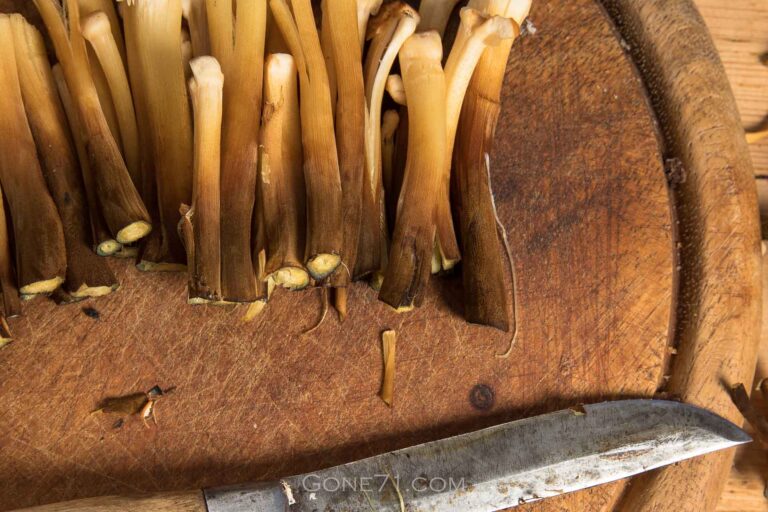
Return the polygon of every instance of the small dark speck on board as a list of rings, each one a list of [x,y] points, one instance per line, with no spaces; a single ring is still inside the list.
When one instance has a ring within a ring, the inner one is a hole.
[[[479,384],[474,386],[470,392],[469,398],[471,406],[474,408],[481,411],[486,411],[491,409],[495,402],[495,396],[492,388],[484,384]]]
[[[96,309],[92,307],[84,307],[83,306],[82,311],[86,316],[95,320],[99,320],[100,318],[100,312]]]

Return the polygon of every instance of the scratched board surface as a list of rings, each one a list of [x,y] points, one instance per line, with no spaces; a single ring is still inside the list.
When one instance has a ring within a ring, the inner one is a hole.
[[[271,478],[315,469],[577,403],[619,397],[652,395],[663,378],[673,310],[675,254],[673,219],[653,120],[641,83],[603,11],[594,0],[537,0],[531,18],[537,30],[518,41],[510,63],[492,173],[497,205],[515,257],[518,334],[507,358],[497,357],[510,347],[512,336],[463,322],[460,278],[434,279],[422,309],[399,316],[377,301],[373,291],[359,284],[350,291],[350,317],[341,325],[333,314],[312,334],[300,334],[317,321],[322,303],[317,292],[277,293],[264,313],[250,324],[241,322],[243,310],[185,306],[185,276],[169,274],[142,274],[125,262],[113,262],[123,286],[117,293],[99,300],[59,308],[42,298],[24,305],[24,317],[11,322],[17,341],[0,351],[0,510],[96,495],[196,488]],[[138,420],[91,413],[102,398],[146,390],[157,384],[177,389],[157,405],[158,425],[147,428]],[[529,510],[610,510],[621,494],[620,483],[529,506]],[[390,409],[377,397],[382,365],[380,334],[385,328],[398,331],[394,406]]]

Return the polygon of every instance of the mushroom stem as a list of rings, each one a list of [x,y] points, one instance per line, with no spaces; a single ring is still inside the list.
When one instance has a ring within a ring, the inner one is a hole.
[[[395,145],[395,139],[400,122],[400,116],[396,110],[386,110],[383,115],[381,132],[382,172],[382,177],[385,194],[393,192],[394,179],[393,172]]]
[[[152,161],[144,161],[144,197],[157,204],[158,230],[143,248],[139,268],[143,270],[181,270],[185,259],[185,253],[177,229],[180,218],[179,205],[191,203],[192,193],[193,139],[192,122],[181,52],[181,0],[158,2],[151,0],[137,0],[123,9],[130,65],[133,78],[133,88],[137,101],[139,118],[146,117],[143,130],[150,135],[146,140],[152,151]]]
[[[180,226],[188,256],[189,294],[188,302],[194,305],[221,300],[220,263],[220,189],[219,185],[221,128],[223,108],[223,76],[219,63],[212,57],[203,56],[190,61],[193,76],[189,84],[194,113],[194,151],[193,196],[191,207],[182,206],[183,215]]]
[[[334,275],[331,280],[333,287],[342,288],[349,285],[356,264],[358,247],[361,230],[362,197],[365,169],[365,137],[366,103],[362,64],[362,50],[358,43],[359,37],[357,22],[357,0],[325,0],[326,11],[322,14],[328,21],[334,66],[338,74],[345,78],[338,83],[338,93],[336,115],[336,135],[343,201],[343,229],[342,266]],[[336,292],[335,297],[342,300],[347,297],[344,290]],[[339,305],[347,305],[345,301]]]
[[[307,240],[305,254],[305,265],[314,279],[322,280],[335,271],[340,264],[343,241],[342,208],[342,193],[328,80],[310,0],[291,0],[293,12],[284,0],[271,0],[270,5],[276,21],[296,62],[300,85],[301,132],[304,151],[304,173],[307,196]]]
[[[13,265],[9,232],[9,220],[7,219],[3,197],[2,189],[0,186],[0,296],[2,299],[2,312],[0,318],[10,318],[21,315],[21,302],[13,271]]]
[[[461,10],[461,22],[454,46],[446,62],[445,68],[447,91],[446,115],[447,119],[447,157],[442,179],[442,184],[436,217],[437,228],[436,253],[440,260],[433,263],[433,269],[447,271],[452,269],[462,257],[455,231],[450,201],[451,161],[461,108],[468,85],[476,66],[486,47],[498,46],[503,40],[511,40],[519,34],[519,27],[513,20],[497,16],[489,17],[472,8],[466,8]]]
[[[73,298],[81,298],[106,295],[117,289],[118,285],[116,278],[104,259],[99,257],[91,250],[87,208],[78,163],[67,126],[66,116],[61,105],[43,40],[39,32],[20,15],[14,14],[11,19],[17,68],[23,101],[33,137],[37,144],[43,175],[62,222],[67,263],[64,288]]]
[[[100,256],[112,256],[121,249],[122,245],[114,239],[110,233],[103,216],[96,191],[92,173],[84,144],[85,134],[69,92],[60,64],[56,64],[51,68],[61,102],[65,112],[76,151],[80,167],[86,199],[91,229],[91,242],[95,252]]]
[[[366,58],[364,69],[364,77],[368,115],[365,130],[365,157],[366,167],[362,198],[361,232],[359,241],[358,256],[353,277],[359,278],[383,269],[386,263],[388,232],[385,215],[384,194],[381,172],[381,112],[386,80],[404,42],[414,33],[419,22],[419,17],[415,10],[400,1],[385,5],[369,25],[372,38]]]
[[[81,17],[84,18],[95,12],[100,11],[104,13],[108,19],[113,38],[116,44],[122,62],[126,64],[126,48],[123,35],[121,29],[121,22],[119,17],[113,0],[78,0],[78,4]]]
[[[210,46],[208,22],[207,17],[207,8],[205,0],[182,0],[182,6],[183,16],[186,20],[189,28],[192,53],[192,57],[198,57],[211,54]]]
[[[221,227],[221,279],[223,299],[229,302],[253,302],[262,298],[257,290],[257,285],[252,263],[252,249],[251,228],[253,220],[258,176],[258,135],[261,116],[267,0],[252,0],[238,3],[235,32],[234,51],[228,67],[223,67],[226,78],[224,85],[224,113],[222,131],[221,202],[221,216],[226,220]]]
[[[217,59],[221,66],[222,70],[228,70],[233,57],[235,36],[234,31],[234,23],[233,0],[205,0],[209,38],[210,42],[211,55]]]
[[[379,295],[380,299],[399,311],[407,311],[421,303],[430,274],[435,232],[434,213],[446,156],[446,82],[442,64],[442,43],[438,34],[432,31],[411,36],[402,46],[399,57],[403,81],[408,99],[409,133],[407,162],[388,263]]]
[[[17,69],[11,20],[9,15],[0,15],[0,46],[8,51],[0,61],[0,122],[0,184],[6,193],[14,235],[17,279],[21,295],[32,295],[52,292],[63,282],[66,268],[66,256],[62,225],[54,203],[46,187],[32,134],[25,113]]]
[[[294,290],[305,288],[309,283],[309,275],[303,267],[305,203],[304,179],[302,169],[301,139],[297,76],[294,60],[289,54],[274,54],[267,57],[265,64],[264,101],[260,138],[263,149],[260,160],[261,217],[265,223],[266,253],[265,275],[277,285]]]
[[[357,0],[357,9],[358,29],[361,49],[364,47],[368,23],[370,17],[377,14],[382,6],[383,0]]]
[[[141,171],[139,141],[137,125],[132,96],[125,67],[111,29],[108,16],[103,11],[96,11],[83,19],[82,30],[83,36],[88,40],[96,55],[101,68],[105,75],[116,112],[126,165],[135,186],[139,187],[141,183]]]
[[[490,154],[492,154],[494,134],[501,108],[501,93],[506,67],[513,41],[509,39],[485,50],[474,71],[462,105],[454,158],[455,207],[458,213],[464,261],[462,271],[465,294],[465,317],[471,322],[495,327],[504,331],[515,330],[515,319],[509,316],[509,303],[513,298],[505,281],[505,252],[495,224],[497,218],[490,178]],[[502,16],[510,18],[520,25],[528,14],[532,0],[472,0],[468,5],[490,16]]]
[[[386,82],[386,91],[397,104],[403,106],[407,106],[407,100],[401,75],[394,74],[388,76]]]
[[[421,18],[418,28],[421,32],[433,30],[437,31],[442,38],[451,15],[459,0],[421,0],[419,10],[419,14]]]
[[[119,122],[116,108],[105,72],[100,65],[97,57],[93,48],[87,47],[86,50],[88,57],[88,68],[96,88],[100,103],[111,132],[121,152],[123,151]],[[77,0],[80,18],[83,19],[92,13],[99,11],[108,12],[110,9],[117,18],[113,2],[109,0]],[[117,31],[114,37],[122,41],[118,24]],[[115,20],[119,25],[119,20]],[[125,55],[124,51],[121,55]]]
[[[68,36],[59,4],[54,0],[34,0],[49,33],[71,94],[86,136],[85,145],[96,191],[106,223],[116,240],[121,243],[130,243],[147,235],[151,230],[149,215],[133,184],[117,145],[108,128],[93,81],[88,72],[86,45],[80,32],[80,23],[78,7],[75,0],[67,0],[70,30]]]
[[[332,31],[330,25],[331,17],[328,10],[328,0],[321,0],[321,26],[319,35],[327,72],[332,111],[335,119],[337,105],[338,91],[335,63],[333,54],[334,50],[332,42]]]

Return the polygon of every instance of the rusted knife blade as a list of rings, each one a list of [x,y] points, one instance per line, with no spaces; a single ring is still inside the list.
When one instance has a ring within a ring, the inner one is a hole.
[[[389,511],[491,512],[614,481],[683,460],[752,441],[747,434],[727,420],[700,408],[676,402],[653,400],[625,400],[590,405],[578,410],[566,410],[504,424],[478,431],[416,446],[312,473],[294,476],[276,482],[205,491],[209,512],[279,511],[304,512],[331,510],[353,512]]]

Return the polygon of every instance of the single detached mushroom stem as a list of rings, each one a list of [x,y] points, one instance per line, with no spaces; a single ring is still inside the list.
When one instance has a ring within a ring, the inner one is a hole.
[[[251,228],[254,216],[258,173],[258,136],[262,104],[263,68],[266,25],[267,0],[252,0],[238,3],[235,31],[234,51],[229,68],[223,67],[226,78],[224,85],[224,113],[222,131],[221,202],[221,216],[226,220],[221,227],[221,279],[223,300],[236,303],[250,303],[263,298],[258,290],[252,262],[252,249]]]
[[[219,301],[221,297],[220,270],[220,189],[219,184],[221,127],[223,107],[223,86],[224,78],[219,63],[212,57],[203,56],[189,62],[194,76],[189,85],[194,111],[194,153],[193,198],[191,207],[182,206],[184,212],[180,228],[188,254],[189,292],[189,303],[196,304]]]
[[[291,0],[292,11],[284,0],[271,0],[270,5],[276,22],[296,62],[300,85],[301,132],[304,151],[304,173],[307,196],[307,240],[305,252],[305,266],[315,280],[321,281],[336,270],[340,264],[343,241],[342,208],[342,194],[333,118],[327,75],[311,5],[309,0]]]
[[[444,33],[451,15],[459,0],[421,0],[419,11],[421,19],[418,29],[420,31],[436,30],[442,37]]]
[[[235,39],[234,28],[234,23],[233,0],[205,0],[207,18],[208,30],[210,41],[211,53],[219,62],[223,70],[228,70],[234,51],[234,43]]]
[[[266,260],[264,272],[276,285],[293,290],[302,289],[309,285],[310,278],[302,263],[304,252],[305,193],[302,166],[300,120],[297,75],[294,59],[289,54],[272,54],[265,60],[264,103],[260,136],[262,148],[260,171],[261,217],[265,223],[266,246]]]
[[[111,29],[108,16],[103,11],[97,11],[84,18],[82,25],[83,36],[88,40],[96,55],[107,80],[117,117],[126,165],[135,186],[139,187],[141,183],[141,172],[139,140],[137,125],[132,96],[125,67]]]
[[[353,277],[358,278],[370,275],[383,269],[386,263],[388,231],[384,209],[384,192],[381,173],[381,112],[387,77],[404,42],[414,33],[419,22],[419,17],[416,11],[403,2],[393,2],[383,6],[378,15],[373,18],[369,24],[369,33],[372,38],[367,54],[364,69],[364,77],[368,115],[365,128],[365,157],[366,167],[362,198],[361,233],[359,239],[358,255]]]
[[[342,258],[343,264],[331,279],[332,285],[338,289],[335,295],[337,308],[342,319],[346,316],[346,292],[345,288],[350,284],[356,263],[361,226],[362,197],[365,169],[365,137],[366,103],[362,64],[362,51],[358,43],[357,8],[356,0],[326,0],[323,16],[329,19],[329,26],[334,64],[337,73],[345,79],[339,81],[336,114],[336,136],[343,200],[343,239]]]
[[[386,91],[395,102],[400,105],[405,106],[407,105],[407,100],[401,75],[394,74],[387,77],[386,86]]]
[[[16,61],[11,20],[9,15],[0,15],[0,46],[8,51],[0,61],[0,150],[0,183],[6,195],[14,234],[15,258],[18,286],[22,295],[33,295],[53,292],[63,282],[66,268],[66,256],[62,225],[55,205],[48,192],[38,159],[36,146],[25,114]]]
[[[440,259],[433,264],[433,270],[451,270],[461,258],[459,246],[456,236],[450,202],[451,160],[460,113],[466,90],[475,68],[486,47],[496,46],[504,40],[511,40],[519,34],[519,27],[513,20],[497,16],[489,17],[472,8],[464,8],[461,12],[461,22],[454,46],[445,64],[447,95],[446,113],[447,119],[447,157],[442,179],[442,184],[436,219],[437,225],[436,254]]]
[[[151,230],[149,215],[132,181],[114,138],[108,128],[93,81],[88,71],[87,48],[81,34],[79,12],[76,0],[67,0],[67,10],[69,18],[69,35],[63,19],[60,5],[54,0],[34,0],[49,33],[71,94],[86,136],[85,144],[97,194],[105,221],[116,240],[121,243],[130,243],[146,236]]]
[[[66,116],[62,107],[42,37],[39,32],[20,15],[14,13],[11,17],[17,68],[25,108],[33,137],[37,145],[43,175],[62,221],[67,260],[66,276],[64,286],[65,291],[75,299],[105,295],[118,288],[117,280],[104,259],[97,256],[91,249],[91,236],[85,195],[77,159],[68,128]]]
[[[85,136],[84,129],[79,121],[78,114],[72,100],[61,69],[60,65],[56,64],[51,68],[60,99],[66,115],[79,163],[88,210],[88,216],[91,228],[91,243],[94,250],[99,256],[110,256],[115,254],[122,248],[122,244],[116,241],[109,231],[103,216],[96,191],[95,184],[84,144]]]
[[[186,20],[189,28],[192,53],[193,57],[205,56],[211,53],[210,47],[206,0],[182,0],[182,6],[183,16]]]
[[[149,202],[155,196],[157,207],[156,232],[142,249],[139,268],[143,270],[181,270],[186,253],[176,230],[180,219],[179,205],[190,203],[192,195],[193,136],[191,115],[181,51],[181,0],[158,2],[151,0],[136,0],[124,8],[124,18],[131,72],[136,75],[133,87],[141,117],[147,116],[142,130],[151,135],[148,142],[152,150],[152,166],[145,162],[144,195]]]
[[[0,186],[0,297],[2,300],[2,313],[0,317],[5,318],[12,318],[21,314],[21,302],[18,289],[14,275],[9,230],[9,222],[5,210],[5,204],[3,198],[2,188]]]
[[[412,35],[402,46],[399,57],[403,81],[408,98],[409,134],[407,162],[388,263],[379,295],[380,299],[399,311],[407,311],[421,303],[430,274],[435,232],[434,213],[446,156],[446,87],[445,76],[442,66],[442,44],[440,36],[434,31]]]
[[[509,306],[515,297],[507,291],[514,288],[514,284],[507,284],[504,261],[506,256],[496,225],[497,218],[490,178],[490,156],[492,152],[494,135],[501,108],[501,92],[507,63],[514,39],[507,39],[485,50],[475,69],[463,102],[457,134],[454,167],[458,216],[464,258],[462,273],[465,292],[465,316],[469,322],[492,326],[505,331],[515,330],[515,319],[510,317]],[[489,16],[502,16],[514,20],[519,26],[528,14],[532,0],[471,0],[469,6]]]

